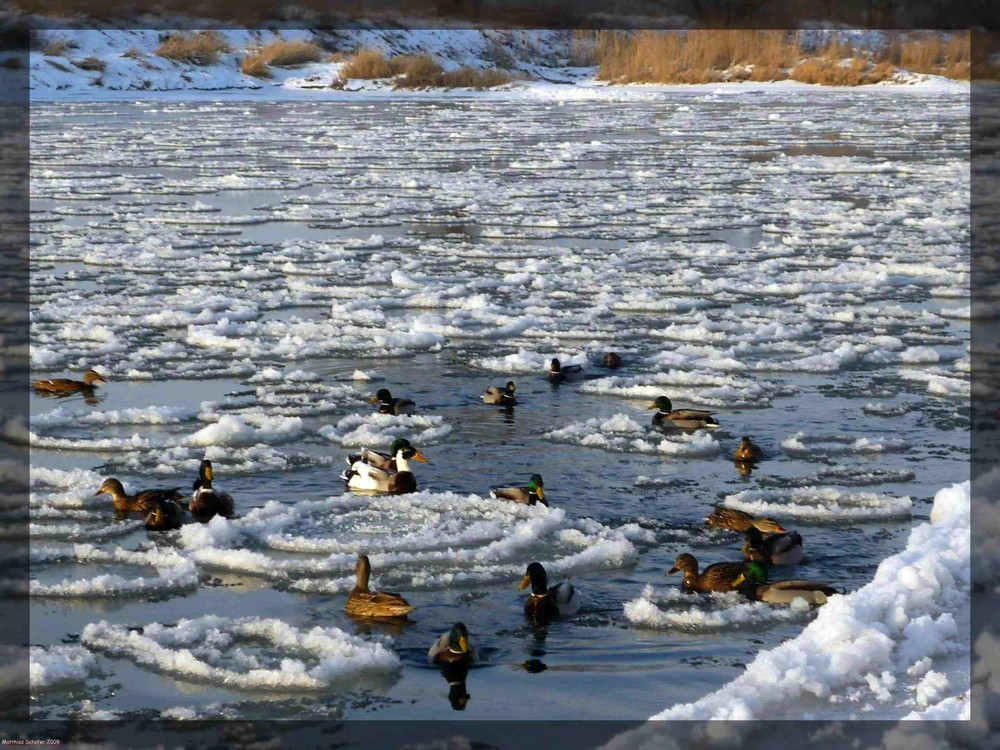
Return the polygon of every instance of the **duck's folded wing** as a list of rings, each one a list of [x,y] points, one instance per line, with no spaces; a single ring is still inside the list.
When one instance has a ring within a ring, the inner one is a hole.
[[[704,419],[714,414],[715,412],[705,410],[685,409],[673,410],[669,415],[671,419],[676,419],[691,420]]]
[[[449,633],[446,632],[439,637],[431,646],[428,651],[428,662],[432,663],[437,655],[450,647],[450,642]]]
[[[820,581],[813,581],[793,579],[793,580],[780,581],[769,584],[772,589],[787,590],[821,591],[829,595],[840,592],[831,583]]]
[[[529,503],[529,491],[523,488],[497,488],[492,491],[493,496],[500,499],[505,499],[524,504]]]
[[[392,460],[392,457],[386,454],[362,447],[360,454],[362,462],[381,468],[386,468]]]

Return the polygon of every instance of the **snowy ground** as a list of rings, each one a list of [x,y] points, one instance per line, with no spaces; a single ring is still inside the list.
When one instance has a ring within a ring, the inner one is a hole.
[[[468,715],[490,716],[530,695],[558,716],[598,715],[611,698],[648,715],[748,717],[772,711],[771,697],[799,716],[963,716],[968,709],[968,514],[962,488],[935,491],[967,474],[969,370],[967,95],[959,86],[830,91],[792,85],[612,88],[542,83],[469,100],[462,95],[319,92],[285,84],[250,90],[208,77],[227,91],[111,92],[55,79],[37,58],[40,78],[32,134],[32,368],[40,378],[98,366],[112,381],[93,404],[35,399],[30,423],[5,423],[4,439],[32,447],[33,632],[32,676],[40,711],[110,716],[150,707],[177,718],[281,715],[287,704],[238,698],[235,693],[292,688],[320,695],[294,709],[358,714],[369,705],[330,698],[334,684],[379,695],[388,716],[412,716],[440,686],[415,667],[440,624],[467,617],[491,656],[477,677],[491,699],[469,704]],[[709,597],[692,605],[662,574],[674,554],[694,548],[706,562],[734,557],[734,538],[700,525],[713,502],[772,515],[807,530],[810,578],[833,577],[857,592],[816,613]],[[237,496],[241,517],[150,539],[132,523],[114,524],[94,490],[109,473],[127,483],[187,485],[205,455]],[[349,450],[403,434],[427,451],[420,493],[404,500],[343,495],[335,479]],[[426,615],[399,633],[356,631],[339,610],[357,551],[372,550],[378,584],[405,591]],[[591,609],[541,639],[524,630],[513,585],[530,558],[586,587]],[[722,412],[723,430],[681,437],[651,431],[645,406],[659,394]],[[553,508],[498,505],[487,497],[491,483],[516,480],[542,462]],[[419,400],[420,414],[397,420],[371,414],[365,397],[382,384]],[[476,402],[485,384],[515,378],[524,402],[510,418]],[[727,458],[741,434],[752,434],[767,452],[763,469],[739,478]],[[552,355],[586,368],[581,381],[552,390],[539,375]],[[737,685],[777,685],[760,699],[729,700]],[[594,364],[611,347],[627,360],[624,369],[608,374]],[[551,667],[525,686],[525,665],[543,657]],[[149,691],[120,695],[109,686],[128,679]],[[188,84],[179,68],[158,80],[167,88]],[[124,89],[135,73],[124,59],[117,79]],[[196,695],[176,688],[173,677],[202,686]],[[697,660],[730,662],[704,673]]]
[[[417,91],[405,93],[393,90],[392,81],[348,80],[343,91],[332,90],[329,85],[341,78],[341,62],[316,62],[290,68],[271,67],[271,78],[261,79],[241,73],[240,62],[247,52],[278,39],[322,41],[329,48],[350,51],[360,47],[379,49],[390,55],[430,52],[448,69],[464,66],[487,70],[501,66],[522,80],[492,91],[451,90],[446,95],[457,97],[589,99],[647,98],[674,89],[693,88],[661,86],[610,86],[596,80],[595,67],[577,67],[571,33],[563,31],[415,30],[361,30],[321,33],[306,31],[220,31],[232,49],[211,66],[164,59],[155,55],[162,33],[150,30],[66,30],[39,31],[39,48],[29,56],[31,96],[34,100],[157,97],[169,91],[189,96],[197,92],[230,98],[294,99],[423,96],[444,92]],[[891,88],[909,91],[968,92],[969,83],[901,71],[894,81],[863,88]],[[696,86],[695,90],[759,90],[775,87],[792,92],[806,91],[816,87],[787,81],[768,84],[715,84]],[[73,45],[57,54],[45,54],[46,45],[56,40]],[[103,70],[85,70],[77,65],[92,57],[103,63]]]

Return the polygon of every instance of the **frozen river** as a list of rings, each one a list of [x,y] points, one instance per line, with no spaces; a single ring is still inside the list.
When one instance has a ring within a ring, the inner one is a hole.
[[[703,563],[739,559],[740,535],[702,526],[716,502],[775,517],[803,534],[808,560],[794,575],[860,588],[927,515],[936,490],[969,477],[968,96],[871,91],[758,91],[735,95],[701,89],[640,101],[378,100],[35,104],[32,113],[32,368],[38,378],[99,367],[110,381],[91,402],[33,397],[31,425],[6,425],[7,439],[30,443],[32,470],[32,643],[51,680],[32,692],[36,718],[109,710],[119,716],[451,718],[550,718],[645,718],[676,703],[692,701],[732,680],[757,653],[798,633],[814,614],[722,597],[679,597],[677,577],[664,577],[678,553],[690,551]],[[108,497],[91,497],[106,475],[129,487],[190,485],[204,456],[214,462],[217,486],[235,496],[239,518],[160,534],[114,520]],[[416,470],[420,493],[405,498],[346,495],[338,475],[357,446],[384,448],[396,436],[406,436],[430,458]],[[543,560],[553,580],[568,576],[585,596],[580,614],[540,630],[527,625],[517,584],[530,561]],[[353,622],[342,612],[358,551],[371,555],[378,586],[403,593],[417,610],[402,627]],[[459,619],[467,624],[482,658],[467,680],[468,703],[456,714],[446,680],[424,663],[429,642]],[[645,408],[658,395],[716,412],[722,428],[686,436],[656,433]],[[488,498],[491,486],[522,484],[542,473],[551,508],[515,506]],[[374,416],[366,398],[381,387],[416,401],[416,417]],[[766,459],[747,477],[729,459],[743,434],[763,446]],[[507,413],[478,402],[484,387],[515,380],[519,405]],[[582,379],[552,387],[542,372],[550,357],[585,365]],[[902,715],[912,698],[903,679],[879,712]],[[837,716],[865,715],[868,695],[839,703]],[[626,364],[614,373],[597,366],[603,352],[619,352]]]

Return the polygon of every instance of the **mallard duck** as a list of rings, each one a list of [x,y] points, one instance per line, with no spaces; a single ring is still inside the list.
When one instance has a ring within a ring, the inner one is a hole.
[[[146,530],[163,531],[178,529],[183,525],[184,515],[183,508],[177,503],[171,500],[156,500],[153,508],[144,521]]]
[[[687,552],[677,557],[673,566],[666,574],[671,575],[679,571],[684,572],[683,586],[688,589],[701,592],[727,592],[735,589],[735,581],[743,572],[746,564],[723,562],[711,564],[699,575],[698,568],[698,563],[695,557]]]
[[[144,490],[130,496],[125,492],[123,484],[115,478],[109,478],[104,481],[94,496],[105,494],[111,494],[115,510],[119,512],[142,512],[149,513],[155,509],[159,501],[180,501],[184,499],[177,488]]]
[[[560,362],[557,358],[553,358],[550,363],[547,375],[549,380],[553,382],[562,382],[578,374],[582,371],[582,366],[578,364],[562,366]]]
[[[491,497],[508,500],[522,504],[531,505],[538,503],[548,506],[544,493],[543,480],[540,474],[535,473],[531,477],[527,486],[523,487],[496,488],[491,491]]]
[[[803,580],[792,580],[769,583],[765,565],[752,562],[746,565],[746,571],[735,579],[736,590],[749,599],[771,603],[789,604],[796,599],[801,599],[812,605],[817,606],[824,604],[830,595],[846,593],[844,589],[838,589],[826,582],[815,582]]]
[[[212,485],[213,477],[213,471],[211,461],[207,459],[201,461],[198,478],[193,485],[193,495],[188,509],[194,518],[200,521],[207,521],[217,515],[227,518],[232,518],[235,513],[235,505],[232,496],[227,493],[214,489]]]
[[[760,460],[763,456],[763,451],[759,446],[752,442],[749,437],[742,437],[739,445],[734,452],[733,457],[735,462],[755,462]]]
[[[107,383],[106,379],[93,370],[87,370],[84,374],[82,381],[61,378],[40,380],[34,382],[32,387],[36,390],[51,393],[59,393],[66,394],[80,392],[92,392],[96,383]]]
[[[367,462],[362,456],[340,475],[350,489],[385,492],[395,494],[404,494],[416,491],[416,481],[410,466],[409,460],[427,462],[426,458],[406,440],[393,442],[397,449],[390,463],[384,469]],[[376,454],[382,459],[385,454]]]
[[[399,415],[412,414],[415,408],[415,404],[412,400],[403,398],[394,398],[388,389],[382,388],[368,401],[372,404],[379,404],[377,413]]]
[[[371,565],[367,555],[359,555],[355,566],[356,585],[350,594],[344,608],[347,614],[362,617],[405,617],[415,609],[400,594],[387,592],[372,592],[368,589],[371,572]]]
[[[508,381],[506,385],[502,388],[494,386],[489,386],[483,394],[482,399],[483,403],[488,404],[506,406],[512,406],[516,404],[516,400],[515,395],[516,387],[513,381]]]
[[[623,363],[622,358],[617,354],[613,352],[604,353],[602,360],[602,366],[609,369],[617,369],[621,367]]]
[[[537,562],[533,562],[527,566],[525,575],[518,588],[523,590],[530,586],[532,591],[524,606],[525,614],[534,618],[545,619],[576,614],[580,607],[580,594],[569,581],[563,581],[551,587],[547,586],[547,574],[543,566]]]
[[[714,428],[719,426],[718,421],[711,416],[714,412],[692,409],[682,409],[674,410],[670,399],[664,395],[656,399],[646,410],[658,410],[652,420],[653,425],[659,427],[672,426],[684,429],[693,429]]]
[[[706,519],[706,525],[733,530],[739,532],[746,532],[748,528],[754,527],[765,533],[782,533],[786,530],[774,519],[763,517],[757,518],[748,513],[734,509],[722,507],[715,507],[711,513]]]
[[[801,535],[795,532],[786,532],[770,534],[765,537],[758,528],[752,526],[745,531],[746,541],[742,549],[744,557],[750,561],[767,563],[772,565],[787,566],[800,564],[804,556],[803,541]]]
[[[401,451],[407,448],[414,449],[414,456],[419,453],[406,438],[398,438],[391,443],[388,453],[383,453],[366,448],[362,448],[358,454],[351,454],[346,459],[349,467],[360,461],[376,468],[391,471],[397,471],[395,456]],[[421,453],[419,460],[423,457]]]
[[[463,664],[471,664],[475,657],[474,652],[466,626],[459,622],[454,624],[449,631],[441,635],[431,646],[428,651],[428,663],[433,664],[448,664],[452,665]]]

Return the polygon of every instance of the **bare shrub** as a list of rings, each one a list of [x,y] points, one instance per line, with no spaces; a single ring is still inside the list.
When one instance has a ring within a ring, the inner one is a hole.
[[[203,31],[193,35],[179,34],[170,34],[155,50],[156,55],[170,60],[186,62],[197,65],[210,65],[218,62],[219,55],[229,51],[229,47],[225,40],[217,33],[213,31]]]

